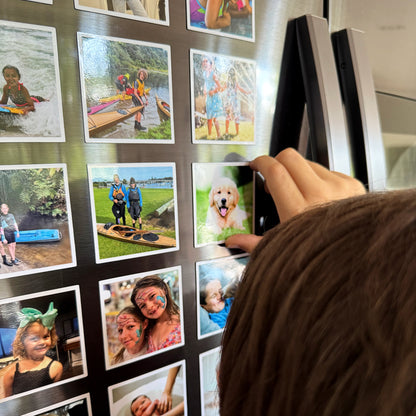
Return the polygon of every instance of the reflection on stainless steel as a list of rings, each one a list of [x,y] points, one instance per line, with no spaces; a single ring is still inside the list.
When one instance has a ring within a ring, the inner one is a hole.
[[[224,247],[214,245],[194,249],[191,162],[221,162],[227,159],[248,160],[269,151],[270,141],[285,31],[288,20],[307,14],[322,15],[323,0],[257,0],[255,6],[255,43],[186,30],[186,12],[185,1],[170,0],[170,26],[147,23],[75,9],[73,0],[54,0],[53,5],[26,1],[0,0],[0,19],[56,27],[57,36],[66,143],[6,143],[1,145],[0,164],[67,163],[78,267],[34,275],[29,278],[23,276],[0,281],[0,294],[2,298],[79,284],[83,311],[88,370],[88,378],[26,397],[0,403],[0,414],[24,414],[40,408],[87,392],[91,392],[93,414],[108,415],[107,386],[137,376],[186,357],[187,361],[188,415],[200,415],[198,354],[219,346],[220,335],[197,341],[195,300],[195,262],[227,256],[231,253]],[[77,47],[77,32],[166,44],[171,46],[173,100],[169,103],[174,110],[175,143],[159,145],[84,143],[83,118]],[[177,177],[179,234],[180,250],[175,252],[96,265],[87,175],[87,163],[134,163],[138,162],[175,162]],[[186,347],[146,359],[138,366],[126,366],[109,372],[105,371],[102,338],[98,282],[105,279],[153,270],[178,265],[182,265],[185,337]],[[190,48],[255,60],[257,67],[256,145],[225,145],[191,144],[191,101],[189,52]]]

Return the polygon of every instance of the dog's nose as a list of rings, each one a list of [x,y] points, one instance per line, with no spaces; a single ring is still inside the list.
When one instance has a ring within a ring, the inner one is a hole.
[[[223,198],[221,200],[222,205],[225,205],[226,204],[226,200],[227,199]]]

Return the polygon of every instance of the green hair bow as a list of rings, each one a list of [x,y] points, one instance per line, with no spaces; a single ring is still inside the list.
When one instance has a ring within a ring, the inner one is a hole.
[[[58,310],[54,308],[53,302],[50,302],[48,310],[43,314],[38,310],[33,308],[23,308],[19,314],[21,321],[19,327],[20,328],[24,327],[30,323],[35,321],[40,320],[43,326],[50,330],[53,328],[55,320],[58,314]]]

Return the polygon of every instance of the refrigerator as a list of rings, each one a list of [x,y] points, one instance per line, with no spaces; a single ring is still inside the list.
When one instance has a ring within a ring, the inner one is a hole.
[[[139,396],[147,407],[168,402],[183,415],[218,415],[216,376],[223,324],[208,304],[208,293],[220,291],[222,303],[241,276],[249,257],[244,253],[224,247],[223,239],[235,231],[260,234],[277,223],[276,213],[257,176],[253,175],[246,163],[261,154],[272,154],[291,145],[308,157],[342,172],[361,175],[377,190],[386,178],[380,138],[367,145],[364,139],[372,132],[380,133],[370,62],[362,54],[359,67],[353,68],[355,93],[365,87],[358,137],[348,131],[348,115],[337,68],[337,50],[351,54],[353,61],[365,45],[360,36],[336,48],[330,33],[350,26],[349,22],[334,22],[341,13],[335,3],[322,0],[232,2],[212,18],[204,2],[181,1],[41,0],[0,0],[1,56],[4,82],[0,121],[0,200],[3,218],[13,213],[16,244],[3,242],[5,260],[0,269],[0,377],[8,379],[0,388],[0,414],[17,415],[65,414],[127,415]],[[13,341],[18,338],[24,343],[27,329],[35,321],[48,333],[48,353],[41,355],[41,369],[51,362],[55,370],[46,385],[32,385],[21,391],[15,388]],[[218,210],[220,218],[212,226],[211,201],[232,180],[239,190],[239,220],[223,225],[229,207],[223,201]],[[161,343],[158,313],[168,313],[169,336]],[[135,317],[127,307],[144,310],[152,295],[159,308]],[[382,161],[379,182],[372,182],[371,157]],[[162,283],[138,290],[138,283],[151,277]],[[220,288],[204,286],[205,275],[213,275]]]

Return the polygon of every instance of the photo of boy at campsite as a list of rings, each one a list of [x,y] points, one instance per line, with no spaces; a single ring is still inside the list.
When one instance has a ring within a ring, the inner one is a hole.
[[[172,143],[174,134],[172,100],[170,50],[169,46],[117,38],[114,38],[78,33],[81,84],[83,96],[85,141],[90,142],[123,143]]]
[[[135,257],[178,249],[177,232],[177,213],[176,180],[174,163],[144,164],[96,165],[88,166],[90,186],[90,193],[96,252],[96,262],[110,261],[117,257]]]

